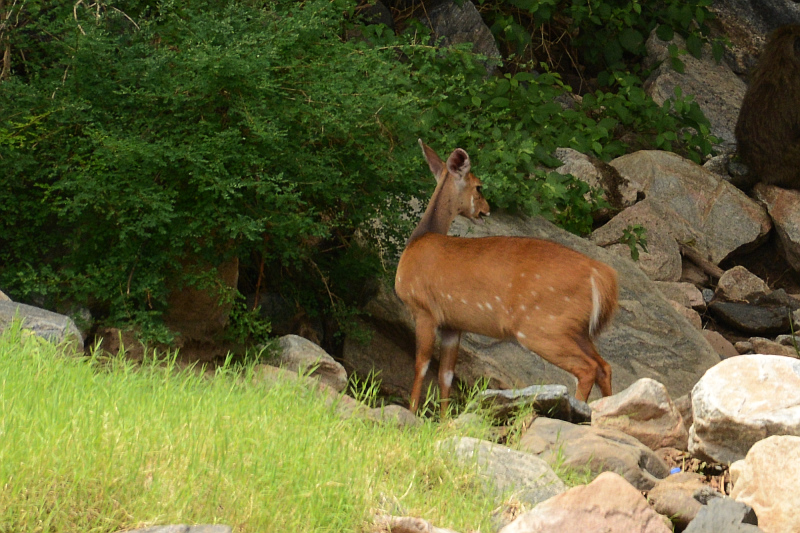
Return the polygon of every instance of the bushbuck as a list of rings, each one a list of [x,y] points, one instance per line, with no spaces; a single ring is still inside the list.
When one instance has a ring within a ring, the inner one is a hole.
[[[462,331],[472,332],[500,339],[513,339],[551,363],[575,375],[578,379],[576,397],[585,402],[595,382],[604,396],[612,395],[611,367],[597,352],[593,339],[610,320],[617,306],[617,277],[614,269],[557,243],[533,238],[503,237],[462,238],[446,235],[458,213],[477,223],[490,214],[490,208],[482,193],[482,182],[472,173],[469,155],[462,149],[454,150],[445,164],[421,139],[420,145],[437,185],[425,212],[409,239],[398,265],[395,282],[396,293],[409,309],[415,321],[416,345],[415,377],[410,400],[411,411],[418,411],[423,379],[429,367],[438,329],[441,337],[439,380],[442,416],[446,415]]]

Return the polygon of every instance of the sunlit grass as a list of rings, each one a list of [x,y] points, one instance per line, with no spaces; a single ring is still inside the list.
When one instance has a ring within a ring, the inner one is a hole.
[[[377,511],[422,516],[437,525],[464,531],[491,531],[489,518],[494,505],[478,487],[473,469],[457,467],[434,444],[456,432],[452,424],[427,423],[407,429],[339,417],[321,394],[291,379],[273,384],[254,383],[252,369],[236,372],[223,370],[211,378],[164,363],[137,366],[122,359],[110,361],[62,356],[57,348],[15,327],[0,336],[0,532],[109,532],[150,525],[177,523],[219,523],[231,525],[238,532],[299,531],[363,531]]]

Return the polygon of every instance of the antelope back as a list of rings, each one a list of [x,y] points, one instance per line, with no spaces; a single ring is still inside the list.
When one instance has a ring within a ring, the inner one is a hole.
[[[396,283],[397,293],[415,316],[430,316],[437,326],[472,332],[498,338],[527,338],[565,335],[590,337],[596,335],[610,319],[616,307],[617,283],[615,271],[606,265],[556,243],[530,238],[508,237],[461,238],[430,234],[407,246],[398,268]]]

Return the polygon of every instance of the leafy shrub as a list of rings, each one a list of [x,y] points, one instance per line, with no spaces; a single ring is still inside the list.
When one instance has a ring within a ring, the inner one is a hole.
[[[107,323],[137,322],[154,335],[171,286],[210,284],[209,278],[184,273],[185,257],[214,266],[234,256],[241,258],[241,290],[277,293],[308,311],[347,321],[364,288],[364,279],[389,267],[360,236],[381,220],[383,258],[394,258],[415,221],[404,218],[408,196],[427,199],[433,187],[415,141],[421,136],[444,156],[457,145],[468,150],[493,206],[546,216],[575,232],[588,232],[596,203],[584,184],[546,170],[559,164],[550,154],[562,145],[609,160],[628,151],[631,131],[641,146],[681,149],[696,159],[710,151],[707,123],[692,100],[679,98],[674,106],[657,106],[643,93],[638,77],[616,73],[611,88],[586,95],[571,107],[559,105],[572,92],[557,73],[520,71],[489,78],[482,63],[463,46],[444,51],[430,46],[426,30],[416,23],[398,37],[379,26],[356,27],[351,23],[356,4],[350,0],[213,1],[101,2],[89,9],[81,2],[30,0],[17,6],[7,36],[13,65],[10,78],[0,82],[0,211],[0,286],[18,300],[54,306],[65,300],[86,305]],[[237,334],[264,333],[266,325],[248,317],[240,305]]]

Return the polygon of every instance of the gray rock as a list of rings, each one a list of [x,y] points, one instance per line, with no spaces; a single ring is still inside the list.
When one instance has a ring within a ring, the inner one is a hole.
[[[475,462],[480,470],[485,490],[495,495],[499,504],[512,493],[517,501],[533,506],[567,490],[567,488],[545,461],[533,455],[514,450],[498,444],[467,437],[454,437],[439,443],[440,449],[452,454],[461,463]]]
[[[662,281],[658,282],[654,282],[654,284],[668,300],[674,301],[689,309],[705,309],[706,303],[703,298],[702,294],[698,288],[693,284],[685,282],[673,282]]]
[[[729,327],[749,335],[776,335],[780,333],[788,333],[791,329],[791,318],[792,310],[783,306],[762,306],[750,303],[714,301],[707,308],[713,317]]]
[[[755,443],[772,435],[800,435],[800,361],[792,358],[771,355],[751,354],[726,359],[707,372],[692,390],[693,425],[690,430],[689,451],[701,459],[730,464],[743,458]]]
[[[729,301],[751,301],[761,296],[763,296],[771,292],[769,286],[761,279],[742,266],[736,266],[724,272],[720,278],[717,285],[716,294],[719,298]]]
[[[717,264],[733,252],[753,249],[765,240],[772,226],[766,210],[734,186],[700,166],[673,153],[657,151],[639,151],[616,159],[610,162],[625,177],[640,184],[648,199],[660,204],[672,235],[678,242],[687,243],[692,242],[697,253],[706,258],[713,264]]]
[[[492,73],[500,62],[501,56],[492,32],[485,23],[472,2],[468,0],[457,4],[451,0],[442,0],[432,4],[428,9],[425,23],[429,23],[435,38],[443,37],[443,46],[449,46],[455,44],[472,43],[474,52],[488,58],[484,63],[488,73]]]
[[[794,346],[787,346],[771,340],[769,339],[757,337],[751,337],[749,340],[752,352],[755,353],[769,355],[775,355],[798,358],[798,353]]]
[[[680,59],[684,66],[684,73],[674,70],[670,62],[664,60],[668,55],[667,46],[674,43],[679,49],[686,49],[684,40],[677,34],[671,44],[660,40],[654,30],[646,43],[652,61],[662,60],[661,65],[653,71],[644,84],[645,91],[651,96],[656,103],[661,104],[668,100],[674,99],[676,87],[680,87],[683,95],[694,95],[696,101],[711,123],[711,134],[720,139],[723,147],[732,147],[736,145],[734,130],[740,106],[746,91],[746,84],[724,63],[716,63],[711,56],[710,47],[705,45],[701,58],[696,58],[690,54],[681,55]]]
[[[592,188],[600,190],[603,198],[611,205],[613,209],[620,210],[632,206],[636,201],[639,192],[634,184],[624,178],[612,167],[603,161],[579,152],[570,148],[557,148],[552,156],[562,161],[563,165],[553,170],[561,174],[569,174],[586,183]]]
[[[694,496],[695,492],[703,490],[707,486],[703,484],[703,475],[689,472],[682,472],[677,474],[671,475],[657,483],[654,488],[649,491],[647,497],[655,511],[670,518],[678,531],[683,530],[692,521],[703,506]]]
[[[763,531],[758,526],[758,520],[752,508],[729,498],[714,498],[705,506],[701,506],[696,516],[689,524],[683,533],[758,533]]]
[[[594,474],[610,471],[621,475],[631,484],[641,490],[647,490],[653,487],[658,479],[662,479],[668,475],[668,468],[656,454],[636,439],[619,431],[611,429],[599,429],[541,417],[536,419],[523,435],[520,442],[520,449],[538,456],[552,465],[559,464],[579,470],[588,469]]]
[[[607,223],[593,232],[591,236],[591,241],[600,246],[606,247],[624,259],[631,259],[630,248],[624,244],[617,244],[627,226],[640,225],[646,229],[647,251],[639,250],[639,259],[635,263],[651,280],[662,282],[674,282],[680,279],[682,270],[680,250],[674,234],[668,211],[660,204],[650,199],[645,199],[620,213]]]
[[[480,399],[483,406],[492,409],[492,414],[500,420],[506,420],[515,412],[523,406],[532,406],[536,412],[549,418],[553,418],[575,423],[581,423],[591,421],[592,409],[587,404],[576,399],[569,392],[566,386],[560,385],[533,385],[522,389],[502,390],[487,389],[481,393]]]
[[[0,332],[9,327],[15,318],[19,318],[22,322],[22,327],[47,340],[56,343],[67,341],[74,351],[82,352],[84,347],[83,340],[79,331],[72,319],[66,316],[28,305],[16,303],[9,301],[0,301]]]
[[[800,271],[800,191],[783,189],[775,186],[761,184],[757,184],[753,190],[755,197],[764,204],[775,226],[777,234],[780,240],[782,251],[790,266],[796,271]]]
[[[348,379],[347,374],[343,366],[337,362],[319,346],[304,338],[296,335],[286,335],[278,339],[281,351],[280,364],[289,370],[304,373],[313,368],[309,375],[316,378],[334,388],[339,393],[346,388]]]

